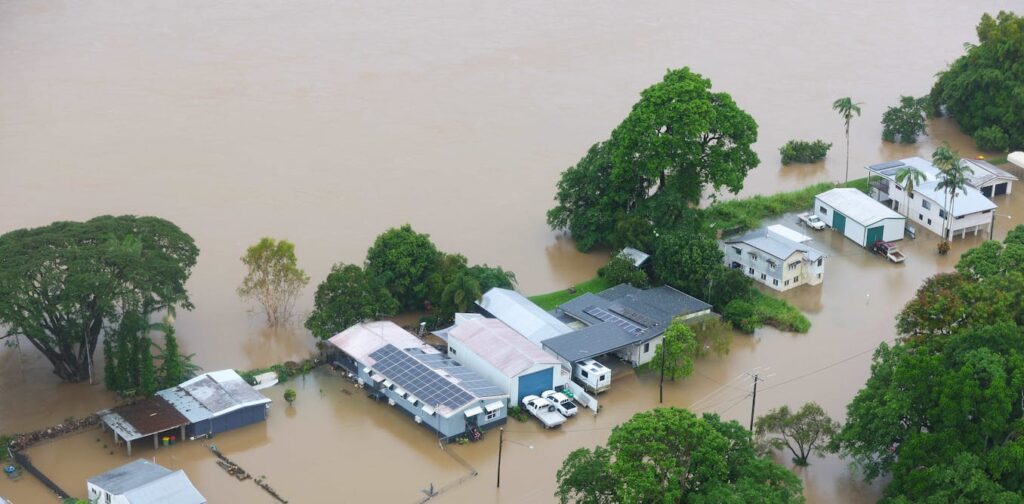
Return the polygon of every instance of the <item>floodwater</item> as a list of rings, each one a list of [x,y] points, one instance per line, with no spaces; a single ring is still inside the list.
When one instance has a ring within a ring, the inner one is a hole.
[[[960,54],[982,12],[1010,8],[1009,2],[694,2],[483,5],[477,2],[130,2],[83,3],[0,2],[0,231],[104,214],[150,214],[171,219],[194,237],[202,253],[189,285],[196,310],[178,316],[178,336],[204,369],[249,368],[304,356],[313,346],[305,330],[266,331],[233,292],[244,274],[239,258],[247,246],[265,235],[290,239],[313,282],[296,308],[309,311],[312,291],[334,262],[360,262],[376,234],[408,221],[446,250],[516,271],[524,293],[546,292],[589,278],[607,256],[580,253],[544,223],[558,175],[620,122],[643,88],[659,80],[667,68],[689,65],[734,97],[759,123],[761,165],[748,176],[743,195],[774,192],[844,177],[845,145],[841,122],[829,106],[836,97],[850,95],[865,104],[851,131],[850,178],[861,177],[863,164],[929,153],[944,139],[971,156],[974,145],[948,121],[933,121],[923,143],[906,147],[880,142],[880,114],[901,95],[927,93],[935,73]],[[831,254],[823,286],[801,288],[784,295],[806,311],[814,326],[805,336],[760,329],[753,337],[736,335],[730,355],[701,361],[694,376],[668,388],[665,403],[714,411],[745,423],[749,418],[749,381],[732,380],[760,366],[768,381],[759,388],[757,410],[817,400],[837,419],[868,375],[871,348],[893,338],[893,317],[925,277],[951,269],[960,253],[983,237],[957,242],[947,258],[935,255],[936,236],[926,235],[902,245],[909,258],[903,266],[888,264],[827,230],[814,236]],[[269,423],[218,437],[217,446],[294,502],[340,501],[415,502],[432,482],[439,488],[467,472],[409,420],[353,391],[348,383],[324,371],[298,384],[300,400],[291,409],[280,402],[281,386],[269,392],[276,400]],[[479,444],[450,447],[481,473],[441,497],[448,502],[534,502],[551,500],[555,471],[569,450],[604,442],[611,427],[658,400],[655,380],[625,373],[603,397],[603,413],[574,419],[557,432],[543,432],[533,423],[509,425],[506,449],[500,493],[493,488],[497,436],[491,433]],[[98,386],[59,384],[27,342],[20,350],[0,349],[0,432],[28,430],[107,407],[115,400]],[[97,430],[34,448],[28,453],[60,486],[81,493],[85,478],[126,461]],[[259,502],[259,488],[227,478],[199,443],[136,453],[185,471],[214,503],[239,495]],[[879,489],[862,484],[839,459],[828,457],[800,470],[810,502],[871,502]],[[822,138],[835,144],[826,162],[780,167],[776,148],[790,138]],[[0,480],[0,494],[19,504],[44,501],[43,487],[28,478],[13,484]],[[998,200],[997,237],[1023,219],[1024,199],[1015,193]]]

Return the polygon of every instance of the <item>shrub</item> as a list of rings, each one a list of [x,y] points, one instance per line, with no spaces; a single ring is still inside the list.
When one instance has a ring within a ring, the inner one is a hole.
[[[794,163],[811,163],[819,161],[825,158],[832,144],[820,140],[816,140],[812,142],[796,140],[790,140],[783,146],[779,150],[782,157],[782,164],[787,165]]]
[[[1009,137],[999,126],[991,125],[990,126],[978,129],[973,135],[978,149],[983,151],[996,152],[1002,152],[1007,150],[1009,146]]]
[[[759,293],[755,297],[753,304],[755,318],[760,324],[768,324],[781,330],[805,333],[809,330],[811,324],[803,314],[793,306],[785,301]]]
[[[722,316],[733,325],[736,329],[748,334],[752,334],[758,325],[754,317],[754,307],[751,302],[740,299],[736,299],[728,303],[722,311]]]
[[[645,288],[649,286],[649,279],[645,271],[635,266],[632,261],[621,256],[615,255],[609,262],[609,263],[598,270],[598,275],[612,285],[617,285],[623,283],[627,283],[639,288]]]
[[[508,416],[518,421],[523,422],[528,421],[528,413],[519,406],[513,406],[508,409]]]
[[[294,389],[288,388],[284,393],[284,398],[289,404],[290,405],[293,403],[296,398],[296,392]]]

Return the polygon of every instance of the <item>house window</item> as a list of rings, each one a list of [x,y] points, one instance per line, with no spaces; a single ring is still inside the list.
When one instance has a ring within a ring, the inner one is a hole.
[[[584,378],[588,378],[589,376],[587,371],[585,370],[581,370],[581,376]]]
[[[826,207],[822,206],[819,209],[820,213],[824,215],[828,215],[826,214],[828,213]]]
[[[750,257],[752,261],[757,261],[758,257],[758,255],[752,252],[750,254],[749,252],[749,257]]]
[[[774,271],[776,268],[776,264],[774,261],[770,260],[768,260],[767,263],[769,267],[769,269]]]
[[[910,193],[912,194],[909,194],[909,199],[914,199],[914,193]]]
[[[931,208],[931,204],[930,202],[926,200],[922,200],[921,204],[922,208],[927,210]]]
[[[793,280],[794,283],[799,283],[800,279],[800,276],[796,276]]]
[[[733,250],[736,255],[742,255],[742,250],[738,247],[732,247]]]
[[[485,417],[486,420],[492,420],[496,418],[499,410],[495,410],[495,411],[488,412]]]
[[[762,280],[766,280],[766,274],[761,274],[761,278]]]
[[[598,381],[604,381],[607,377],[606,375],[602,375],[598,377]]]
[[[932,224],[932,220],[930,219],[931,218],[927,219],[927,224],[930,225]]]
[[[817,278],[821,279],[820,278],[823,276],[821,275],[823,274],[819,273],[817,274]]]
[[[788,265],[788,270],[791,271],[796,270],[799,265],[799,262],[793,262]]]
[[[106,504],[110,504],[111,502],[111,496],[109,493],[105,493],[105,500]]]
[[[823,260],[824,259],[820,258],[817,261],[817,266],[822,266]],[[820,278],[820,273],[819,276]]]
[[[650,349],[650,344],[649,342],[644,344],[643,351],[644,353],[648,353]]]
[[[752,268],[748,268],[748,274],[753,275],[754,273],[754,269]]]
[[[946,214],[945,210],[941,209],[939,211],[939,217],[942,218],[946,218],[947,214]]]
[[[773,285],[778,286],[778,281],[777,279],[773,279]]]
[[[924,219],[922,214],[919,214],[919,221],[923,221]]]
[[[452,355],[456,355],[457,353],[456,349],[452,347],[449,347],[449,351]]]
[[[785,286],[788,286],[790,283],[789,279],[788,281],[787,279],[784,283]]]

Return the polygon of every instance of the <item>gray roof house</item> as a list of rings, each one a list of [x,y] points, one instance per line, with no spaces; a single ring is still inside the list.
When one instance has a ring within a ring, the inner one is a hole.
[[[653,358],[654,351],[668,325],[675,319],[687,319],[711,313],[711,305],[668,286],[663,286],[642,290],[627,284],[621,284],[596,294],[587,293],[561,305],[551,312],[562,321],[579,328],[575,331],[545,340],[541,343],[545,349],[561,358],[564,364],[570,364],[612,352],[633,365],[641,365]]]
[[[752,231],[741,236],[724,240],[720,245],[723,251],[723,260],[726,266],[742,271],[745,275],[776,290],[783,291],[802,285],[817,285],[823,281],[825,253],[802,242],[798,242],[770,227]]]
[[[106,504],[204,504],[208,502],[192,484],[183,470],[173,471],[144,459],[139,459],[91,478],[87,481],[88,497],[90,501]]]

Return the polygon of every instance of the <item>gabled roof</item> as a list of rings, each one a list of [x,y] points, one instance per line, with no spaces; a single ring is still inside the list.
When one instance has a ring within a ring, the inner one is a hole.
[[[780,260],[784,261],[796,253],[802,253],[806,255],[808,260],[814,261],[827,255],[822,252],[805,244],[794,241],[766,229],[759,229],[736,238],[725,240],[724,243],[729,244],[742,243],[759,250]]]
[[[512,290],[499,288],[493,288],[484,294],[477,304],[488,313],[501,321],[531,341],[538,345],[546,339],[570,332],[571,328],[518,293]]]
[[[847,217],[865,226],[871,225],[886,219],[905,219],[905,217],[888,208],[855,188],[835,188],[817,195],[817,199],[827,204]]]
[[[185,382],[179,386],[210,412],[215,417],[229,413],[236,410],[271,402],[269,398],[265,397],[246,382],[233,370],[228,369],[203,374]]]
[[[464,321],[448,332],[449,339],[461,342],[481,358],[507,377],[515,377],[539,364],[559,365],[558,360],[518,333],[499,320],[495,319],[474,319]]]
[[[365,365],[371,365],[375,362],[369,355],[388,344],[391,344],[398,348],[407,348],[419,346],[423,342],[391,321],[377,321],[379,322],[358,323],[327,340],[332,344]]]
[[[174,472],[144,459],[139,459],[89,479],[88,482],[113,495],[123,495],[130,504],[206,504],[206,500],[193,485],[184,472],[180,470]]]
[[[968,183],[972,186],[976,188],[991,184],[998,180],[1013,181],[1019,180],[1017,177],[1001,169],[989,162],[984,160],[963,158],[960,165],[968,169]]]
[[[189,424],[189,420],[177,410],[174,406],[161,396],[156,395],[132,403],[118,406],[98,413],[102,421],[123,439],[130,441]]]

